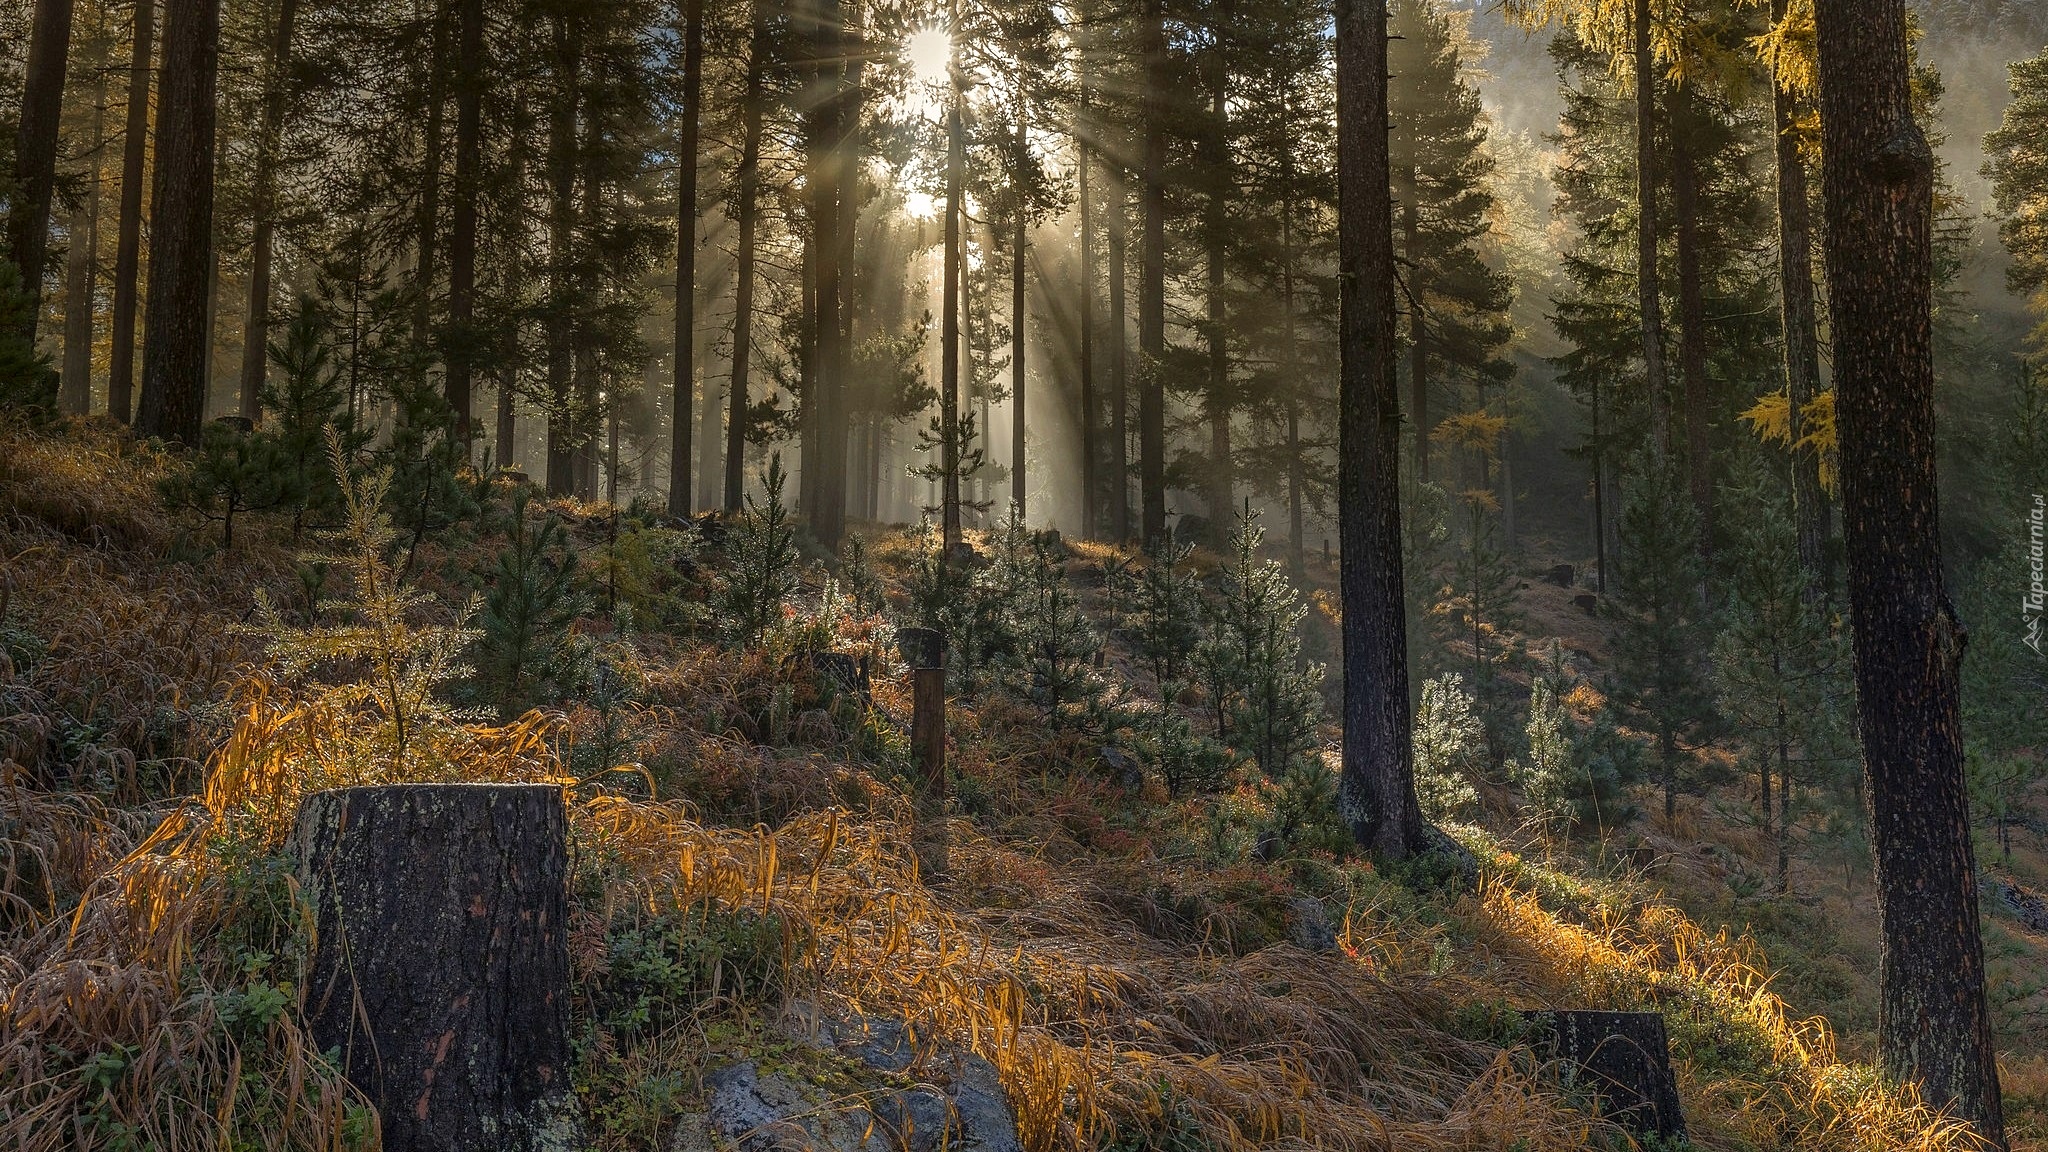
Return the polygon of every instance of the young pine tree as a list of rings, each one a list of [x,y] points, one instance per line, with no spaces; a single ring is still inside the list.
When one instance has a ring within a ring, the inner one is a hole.
[[[1443,595],[1432,610],[1433,634],[1446,665],[1467,672],[1476,713],[1483,726],[1487,750],[1495,767],[1506,762],[1519,694],[1506,677],[1523,659],[1516,631],[1522,621],[1515,602],[1516,579],[1508,554],[1499,543],[1497,506],[1490,491],[1470,490],[1463,494],[1467,517],[1462,539],[1449,557]]]
[[[1734,522],[1734,551],[1729,565],[1727,625],[1713,646],[1713,677],[1720,714],[1745,738],[1758,773],[1760,821],[1776,850],[1776,888],[1787,888],[1793,784],[1798,776],[1813,784],[1811,764],[1818,760],[1840,763],[1847,759],[1845,715],[1850,705],[1845,644],[1810,597],[1798,556],[1796,529],[1782,498],[1782,485],[1771,484],[1759,470],[1753,470],[1728,502]]]
[[[262,431],[244,431],[229,422],[217,421],[204,426],[199,446],[186,467],[164,478],[159,487],[168,506],[198,513],[204,519],[221,524],[223,549],[232,550],[237,517],[242,513],[286,506],[298,500],[303,490],[296,484],[299,474],[294,462],[285,455],[276,439]]]
[[[1089,663],[1099,643],[1065,574],[1065,550],[1050,533],[1031,533],[1028,557],[1009,602],[1014,632],[1018,642],[1024,695],[1044,709],[1053,728],[1087,724],[1103,690]]]
[[[1436,823],[1462,817],[1478,800],[1472,779],[1483,766],[1485,755],[1483,727],[1474,714],[1472,697],[1465,691],[1461,674],[1450,673],[1424,681],[1413,727],[1416,787],[1424,815]]]
[[[1147,549],[1147,562],[1132,583],[1130,599],[1133,603],[1131,638],[1139,656],[1148,665],[1162,685],[1180,680],[1187,670],[1189,661],[1201,642],[1204,610],[1200,579],[1188,563],[1193,545],[1161,540]]]
[[[524,485],[515,491],[507,516],[507,543],[497,557],[478,619],[477,669],[480,686],[503,716],[515,715],[569,683],[568,662],[569,628],[582,607],[575,589],[577,562],[560,521],[552,515],[537,519],[528,515],[530,492]]]
[[[1619,557],[1620,592],[1610,601],[1617,623],[1613,696],[1633,726],[1654,734],[1667,822],[1673,817],[1686,745],[1702,731],[1712,715],[1712,695],[1702,667],[1709,640],[1700,600],[1702,580],[1696,545],[1697,517],[1676,466],[1645,462],[1624,506]]]
[[[322,446],[327,426],[334,425],[348,453],[359,451],[365,438],[358,434],[346,409],[346,388],[328,340],[328,318],[316,299],[302,294],[283,330],[270,342],[267,353],[275,371],[267,374],[259,397],[267,418],[263,430],[276,439],[291,477],[294,539],[302,533],[307,517],[332,512],[341,496],[331,472],[324,466]]]
[[[757,501],[750,493],[746,498],[747,509],[735,527],[729,547],[729,574],[721,596],[721,619],[729,640],[741,645],[755,644],[782,616],[785,603],[798,584],[798,559],[795,523],[783,497],[786,481],[779,454],[775,454],[761,477],[766,501]]]
[[[1254,760],[1269,777],[1279,779],[1296,760],[1313,757],[1322,705],[1323,666],[1303,661],[1298,627],[1308,611],[1279,563],[1258,558],[1263,533],[1248,503],[1232,536],[1233,557],[1224,574],[1199,657],[1216,698],[1221,735]]]

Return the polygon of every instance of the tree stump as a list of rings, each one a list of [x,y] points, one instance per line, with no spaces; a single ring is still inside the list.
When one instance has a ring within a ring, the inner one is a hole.
[[[292,840],[301,882],[317,931],[305,1012],[320,1049],[340,1048],[346,1074],[379,1108],[384,1152],[538,1152],[574,1146],[574,1105],[569,1086],[566,814],[560,788],[542,785],[438,784],[347,788],[314,794],[302,803]]]
[[[1528,1013],[1537,1045],[1563,1064],[1568,1085],[1577,1082],[1597,1093],[1604,1102],[1603,1114],[1638,1135],[1654,1135],[1668,1141],[1685,1138],[1685,1128],[1675,1077],[1670,1065],[1664,1018],[1656,1012],[1545,1011]]]

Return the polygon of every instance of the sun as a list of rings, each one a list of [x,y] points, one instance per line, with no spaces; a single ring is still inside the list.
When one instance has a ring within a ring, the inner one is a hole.
[[[904,57],[913,70],[915,80],[922,86],[934,86],[946,83],[952,52],[950,38],[945,28],[933,25],[921,29],[911,35],[904,44]]]

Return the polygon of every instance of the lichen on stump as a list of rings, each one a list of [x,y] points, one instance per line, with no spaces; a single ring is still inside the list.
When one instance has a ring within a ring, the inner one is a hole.
[[[1668,1040],[1662,1014],[1653,1012],[1577,1011],[1543,1011],[1526,1013],[1537,1047],[1561,1063],[1568,1085],[1575,1082],[1602,1097],[1602,1113],[1638,1135],[1653,1135],[1668,1141],[1684,1138],[1685,1128],[1675,1077],[1669,1061]]]
[[[541,1152],[573,1146],[576,1127],[569,1085],[566,814],[561,789],[545,785],[439,784],[345,788],[311,795],[300,808],[292,846],[316,935],[305,1013],[322,1050],[339,1049],[348,1078],[378,1106],[385,1152]]]

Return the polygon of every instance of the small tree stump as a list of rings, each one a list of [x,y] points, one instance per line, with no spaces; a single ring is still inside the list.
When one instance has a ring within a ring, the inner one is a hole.
[[[1545,1011],[1528,1013],[1538,1046],[1563,1063],[1568,1083],[1579,1082],[1597,1093],[1604,1102],[1604,1114],[1638,1135],[1654,1135],[1666,1140],[1683,1139],[1685,1128],[1675,1077],[1670,1065],[1665,1022],[1660,1012]]]
[[[439,784],[348,788],[314,794],[302,803],[291,844],[317,932],[305,1011],[320,1049],[340,1048],[346,1074],[379,1108],[384,1152],[539,1152],[572,1146],[576,1127],[569,1083],[566,814],[560,788],[542,785]]]

